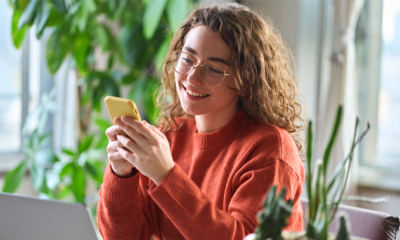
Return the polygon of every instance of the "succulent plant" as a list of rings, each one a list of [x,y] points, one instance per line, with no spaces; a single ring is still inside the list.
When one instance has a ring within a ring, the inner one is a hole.
[[[348,221],[345,215],[342,215],[339,220],[339,229],[336,238],[336,240],[350,240],[351,238],[350,227],[348,223]]]
[[[268,238],[275,239],[281,239],[281,234],[284,227],[287,226],[287,219],[290,215],[292,211],[293,202],[294,201],[290,199],[287,201],[284,200],[286,193],[286,188],[283,188],[280,193],[276,193],[276,187],[274,184],[269,191],[263,205],[264,208],[258,214],[258,218],[260,223],[256,230],[256,240],[264,240]]]

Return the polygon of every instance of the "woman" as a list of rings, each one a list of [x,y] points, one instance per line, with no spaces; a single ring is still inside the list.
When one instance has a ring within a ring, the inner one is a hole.
[[[294,200],[294,211],[285,230],[300,231],[303,227],[300,198],[304,180],[304,170],[299,154],[301,142],[295,134],[302,130],[299,102],[296,98],[296,88],[290,61],[291,57],[279,36],[268,22],[239,3],[199,8],[193,11],[174,36],[163,68],[161,100],[168,95],[170,104],[165,107],[163,113],[165,125],[157,128],[145,122],[139,123],[128,117],[116,118],[116,125],[105,131],[110,141],[107,149],[110,164],[105,173],[98,208],[98,227],[104,239],[150,239],[154,235],[156,239],[242,239],[254,230],[258,224],[256,215],[266,193],[272,184],[289,189],[286,197]],[[120,135],[122,129],[129,137]]]

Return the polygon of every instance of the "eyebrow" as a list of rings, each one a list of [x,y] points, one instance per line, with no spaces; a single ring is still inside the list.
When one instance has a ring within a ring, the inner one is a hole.
[[[226,60],[222,59],[223,58],[213,57],[209,57],[208,60],[217,62],[225,64],[229,66],[229,65]],[[196,55],[197,54],[195,50],[190,47],[186,46],[184,46],[183,49],[185,49],[189,52]]]

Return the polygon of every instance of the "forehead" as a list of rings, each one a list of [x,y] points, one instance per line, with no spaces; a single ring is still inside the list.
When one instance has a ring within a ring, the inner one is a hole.
[[[221,36],[219,32],[215,32],[206,26],[202,25],[199,25],[190,30],[186,37],[185,47],[189,47],[196,51],[197,55],[200,57],[215,57],[222,58],[226,60],[228,59],[230,52],[229,46],[225,43]]]

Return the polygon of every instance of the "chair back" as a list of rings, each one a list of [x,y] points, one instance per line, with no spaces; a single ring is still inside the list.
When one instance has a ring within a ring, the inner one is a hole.
[[[337,233],[339,226],[338,221],[340,216],[344,213],[347,215],[350,222],[350,227],[352,235],[372,240],[382,240],[386,239],[391,240],[396,240],[396,236],[399,230],[400,225],[400,221],[399,217],[393,217],[386,213],[382,212],[365,209],[351,206],[344,205],[340,205],[336,216],[329,229],[330,233]],[[306,230],[306,223],[307,219],[306,212],[308,204],[308,199],[301,199],[303,210],[304,226],[304,230]]]

